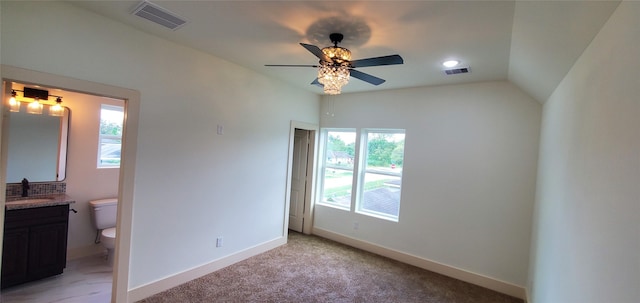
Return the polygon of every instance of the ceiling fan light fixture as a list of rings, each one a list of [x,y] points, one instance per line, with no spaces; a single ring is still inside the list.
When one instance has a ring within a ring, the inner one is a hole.
[[[398,55],[392,55],[355,60],[351,61],[351,53],[348,49],[337,46],[343,40],[343,35],[339,33],[332,33],[328,36],[334,45],[322,49],[314,45],[303,43],[298,43],[303,47],[319,59],[319,65],[264,65],[267,66],[290,67],[309,67],[318,68],[318,77],[310,84],[323,86],[325,94],[334,95],[341,93],[341,88],[348,83],[351,76],[358,79],[373,85],[379,85],[385,82],[385,80],[357,70],[355,68],[376,66],[403,64],[404,60]]]
[[[320,67],[318,73],[318,82],[322,84],[324,89],[324,93],[331,95],[336,95],[341,93],[341,88],[348,83],[349,79],[350,73],[348,66],[344,65],[334,65],[330,63],[323,63]]]
[[[340,63],[351,60],[351,53],[348,49],[336,46],[330,46],[322,49],[322,52],[329,58],[335,62]]]

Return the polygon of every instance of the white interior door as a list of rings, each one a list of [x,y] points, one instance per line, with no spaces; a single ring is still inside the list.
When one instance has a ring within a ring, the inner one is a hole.
[[[303,232],[304,212],[305,198],[306,194],[307,174],[307,163],[309,148],[309,131],[295,128],[292,167],[292,172],[289,217],[289,229],[299,232]]]

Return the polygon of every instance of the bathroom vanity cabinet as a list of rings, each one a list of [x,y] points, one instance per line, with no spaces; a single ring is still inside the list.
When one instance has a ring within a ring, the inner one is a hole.
[[[27,282],[63,273],[66,263],[67,239],[68,229],[69,204],[9,210],[5,210],[5,217],[1,281],[1,287],[4,288]]]

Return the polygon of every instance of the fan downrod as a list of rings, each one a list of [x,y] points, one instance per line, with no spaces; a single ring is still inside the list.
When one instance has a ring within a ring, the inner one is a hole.
[[[339,33],[332,33],[329,35],[330,41],[335,44],[333,45],[337,47],[338,43],[340,43],[343,39],[344,38],[343,34]]]

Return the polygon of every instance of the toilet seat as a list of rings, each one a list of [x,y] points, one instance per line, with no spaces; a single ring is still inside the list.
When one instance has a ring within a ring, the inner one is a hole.
[[[101,238],[100,240],[104,247],[108,249],[112,249],[115,248],[116,228],[112,227],[113,228],[109,228],[102,230],[101,234]]]

